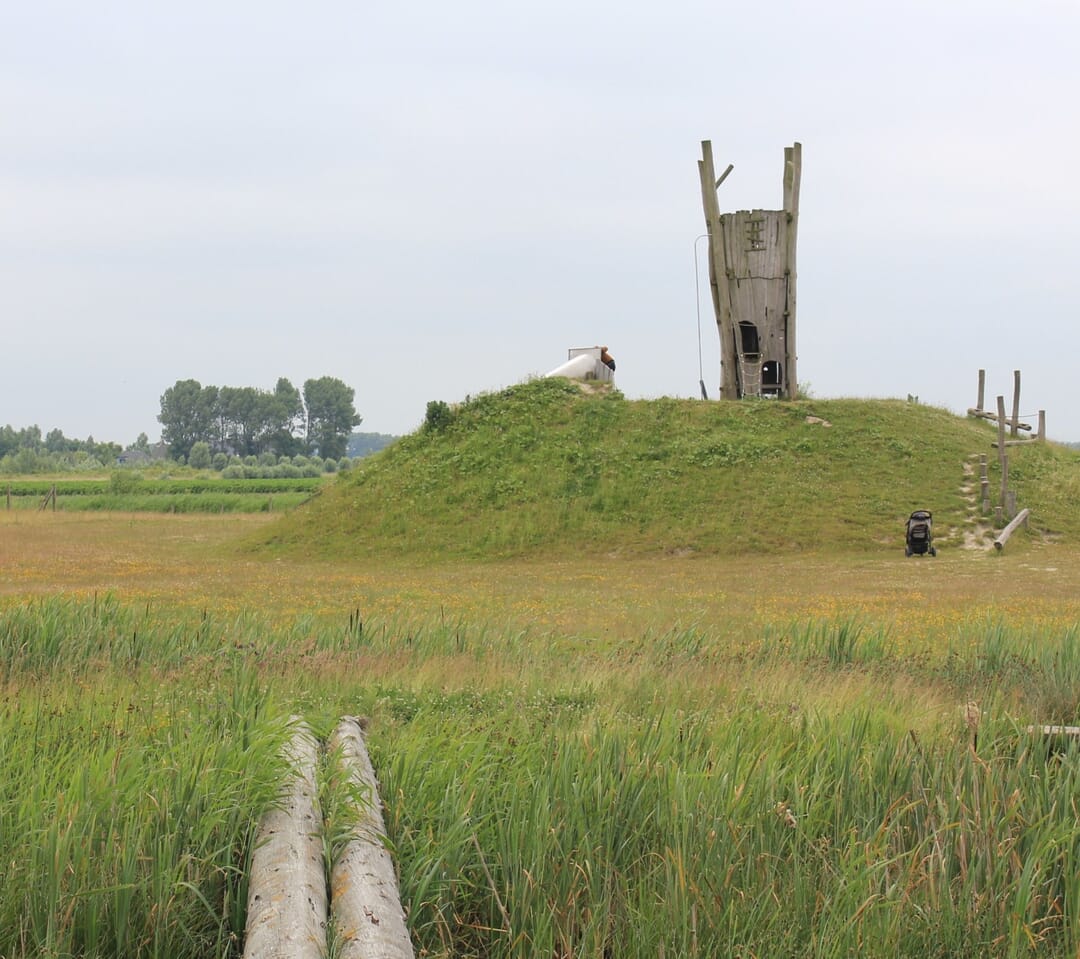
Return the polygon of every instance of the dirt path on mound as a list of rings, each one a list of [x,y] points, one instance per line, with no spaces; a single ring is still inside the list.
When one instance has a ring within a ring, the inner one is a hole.
[[[979,481],[975,470],[981,454],[976,453],[970,455],[963,465],[963,480],[959,490],[964,498],[966,515],[963,526],[961,548],[971,550],[985,550],[992,546],[995,530],[986,517],[981,514],[979,499]]]

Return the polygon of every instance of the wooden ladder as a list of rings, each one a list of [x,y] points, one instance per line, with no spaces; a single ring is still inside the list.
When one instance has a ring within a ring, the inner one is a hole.
[[[761,359],[759,353],[744,353],[740,350],[738,355],[742,396],[747,397],[760,397],[762,381]]]

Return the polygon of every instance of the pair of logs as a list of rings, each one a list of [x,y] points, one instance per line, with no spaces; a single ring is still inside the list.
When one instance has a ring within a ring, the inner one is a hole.
[[[385,831],[377,791],[377,783],[358,720],[345,716],[336,728],[329,747],[339,752],[356,796],[364,797],[358,808],[358,823],[346,847],[333,866],[328,895],[316,777],[318,745],[310,729],[300,724],[285,751],[293,771],[283,790],[281,801],[265,815],[258,830],[250,877],[243,959],[324,959],[327,953],[327,920],[334,924],[340,959],[413,959],[414,955],[401,906],[392,860],[382,841]]]

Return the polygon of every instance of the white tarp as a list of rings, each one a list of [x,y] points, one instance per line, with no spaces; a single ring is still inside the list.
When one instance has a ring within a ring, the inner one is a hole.
[[[569,359],[559,366],[545,374],[546,377],[565,377],[573,379],[609,381],[613,380],[613,373],[600,359],[601,351],[599,347],[581,349],[570,349],[569,354]]]

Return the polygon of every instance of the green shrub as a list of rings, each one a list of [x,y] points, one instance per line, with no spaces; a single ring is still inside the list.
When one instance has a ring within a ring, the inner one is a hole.
[[[212,463],[212,458],[210,448],[208,443],[204,441],[200,441],[193,444],[188,457],[188,465],[194,469],[207,469],[211,467]]]
[[[128,470],[116,470],[111,473],[109,484],[109,488],[112,493],[119,494],[130,493],[140,489],[143,482],[141,475],[137,472]],[[68,493],[66,485],[63,492]]]
[[[453,412],[448,404],[443,401],[437,400],[428,402],[423,427],[430,432],[440,432],[446,429],[453,421]]]

